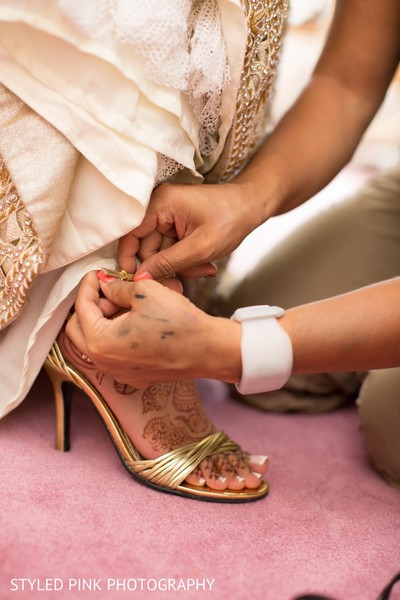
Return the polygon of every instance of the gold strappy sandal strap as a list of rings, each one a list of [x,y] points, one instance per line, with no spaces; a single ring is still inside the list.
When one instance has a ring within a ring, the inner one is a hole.
[[[171,451],[155,459],[146,460],[146,459],[129,462],[129,467],[136,473],[150,482],[167,487],[175,490],[197,466],[206,458],[215,454],[225,452],[239,450],[240,446],[234,442],[223,432],[216,432],[206,437],[202,441],[184,446]]]
[[[70,379],[78,385],[79,389],[81,386],[82,376],[73,368],[71,368],[65,359],[59,346],[57,342],[55,341],[45,361],[45,365],[47,364],[52,367],[63,373]]]

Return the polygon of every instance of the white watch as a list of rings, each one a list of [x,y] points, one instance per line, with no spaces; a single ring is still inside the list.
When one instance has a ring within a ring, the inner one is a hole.
[[[242,374],[241,381],[235,386],[241,394],[252,394],[280,389],[287,381],[292,371],[293,357],[292,344],[289,336],[276,319],[284,315],[284,309],[280,307],[265,305],[238,308],[230,318],[242,323],[241,351],[242,361]]]

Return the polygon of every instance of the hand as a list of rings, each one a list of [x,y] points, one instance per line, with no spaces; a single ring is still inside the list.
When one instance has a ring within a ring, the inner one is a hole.
[[[241,373],[240,343],[241,329],[240,324],[229,320],[212,317],[200,310],[185,297],[155,281],[125,282],[117,280],[107,284],[99,281],[95,272],[91,272],[82,281],[75,306],[76,312],[67,324],[66,332],[80,351],[90,357],[99,369],[112,375],[117,381],[141,388],[157,381],[172,381],[202,377],[221,378],[227,381],[239,381]],[[106,298],[99,298],[101,289]]]
[[[135,275],[135,281],[142,279],[162,280],[178,273],[191,278],[216,275],[216,268],[210,261],[229,255],[259,223],[255,218],[254,211],[250,209],[247,196],[248,188],[242,185],[229,183],[218,185],[180,185],[164,184],[154,191],[144,219],[140,225],[120,240],[118,258],[119,266],[129,272],[136,272],[136,254],[142,262]]]

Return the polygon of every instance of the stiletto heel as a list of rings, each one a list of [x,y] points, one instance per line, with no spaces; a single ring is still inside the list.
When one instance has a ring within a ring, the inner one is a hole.
[[[71,415],[72,393],[72,385],[66,378],[65,374],[55,368],[50,360],[46,360],[44,367],[52,385],[55,403],[56,423],[56,436],[55,447],[58,451],[65,452],[70,450],[70,423]]]
[[[168,452],[155,459],[144,459],[139,452],[98,390],[73,366],[66,361],[57,342],[55,342],[45,362],[44,366],[53,386],[56,405],[56,420],[57,426],[56,445],[57,449],[64,451],[69,449],[69,429],[71,397],[67,389],[71,384],[84,391],[96,409],[106,428],[124,466],[132,476],[147,485],[161,491],[202,500],[225,502],[245,502],[257,500],[265,496],[269,488],[268,483],[263,480],[258,488],[254,489],[247,488],[239,490],[216,490],[206,487],[199,487],[186,483],[185,480],[204,459],[215,454],[240,450],[240,447],[223,432],[213,433],[197,443],[193,443]]]

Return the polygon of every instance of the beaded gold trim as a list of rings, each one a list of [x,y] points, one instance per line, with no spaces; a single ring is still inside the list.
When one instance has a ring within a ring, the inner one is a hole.
[[[19,196],[7,170],[4,164],[0,160],[0,329],[5,327],[18,316],[26,301],[28,292],[44,260],[43,249],[30,216]]]
[[[248,22],[248,36],[244,62],[236,104],[236,113],[222,155],[207,181],[215,179],[222,181],[229,179],[242,168],[257,145],[266,132],[266,127],[269,116],[269,106],[276,74],[288,10],[288,0],[240,0]]]

